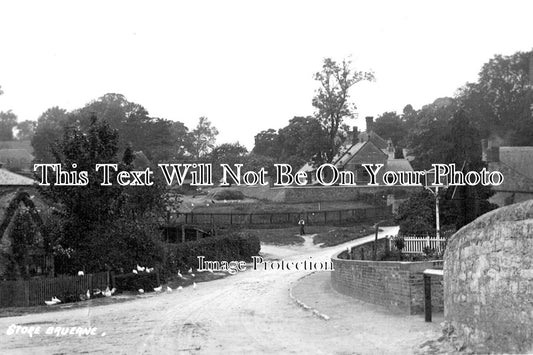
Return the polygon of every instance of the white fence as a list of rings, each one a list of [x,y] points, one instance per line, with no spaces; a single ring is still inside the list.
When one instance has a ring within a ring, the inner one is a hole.
[[[446,239],[427,236],[407,235],[409,236],[404,236],[404,247],[401,253],[420,254],[424,254],[424,248],[428,247],[440,253],[445,247]],[[390,250],[396,249],[393,240],[395,236],[389,236],[389,244]]]

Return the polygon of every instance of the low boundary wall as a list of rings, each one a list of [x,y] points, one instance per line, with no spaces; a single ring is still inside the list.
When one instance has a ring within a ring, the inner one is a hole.
[[[424,314],[424,289],[423,270],[430,268],[435,268],[441,261],[406,262],[361,260],[349,260],[347,250],[331,257],[335,269],[331,273],[332,286],[337,292],[371,303],[383,306],[400,313],[409,314]],[[444,307],[442,279],[431,278],[431,287],[432,309],[435,312],[443,311]],[[373,242],[368,242],[351,250],[352,257],[357,258],[363,248],[366,255],[371,256]],[[387,241],[386,239],[380,239],[378,246],[378,252],[383,249]]]

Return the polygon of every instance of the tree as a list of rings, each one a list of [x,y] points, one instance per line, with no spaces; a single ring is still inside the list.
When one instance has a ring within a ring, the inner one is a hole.
[[[35,161],[41,163],[54,163],[55,159],[53,153],[55,149],[57,152],[57,144],[61,138],[64,128],[68,125],[69,121],[68,115],[66,110],[56,106],[48,109],[38,118],[34,134],[31,140],[31,143],[34,149]]]
[[[119,171],[132,171],[133,154],[130,148],[126,150],[121,161],[118,157],[118,146],[119,138],[117,130],[112,129],[108,123],[97,119],[94,115],[86,131],[78,127],[66,127],[55,156],[62,169],[71,172],[87,171],[88,183],[83,186],[60,186],[56,184],[55,177],[51,174],[51,186],[41,188],[42,194],[62,206],[62,216],[59,225],[53,228],[53,242],[56,250],[69,250],[69,253],[59,253],[57,268],[58,272],[71,273],[81,269],[91,273],[110,269],[128,269],[139,263],[145,265],[154,265],[161,260],[162,251],[159,247],[157,225],[149,218],[148,207],[153,202],[161,201],[162,196],[153,195],[148,197],[142,194],[159,194],[161,190],[150,186],[134,192],[133,187],[121,186],[116,183],[117,172],[111,170],[110,179],[112,186],[103,186],[103,173],[95,169],[96,164],[111,163],[117,164]]]
[[[398,115],[394,112],[385,112],[376,119],[373,125],[373,129],[375,133],[382,137],[386,139],[391,139],[395,147],[397,152],[401,152],[401,148],[406,147],[406,143],[408,132],[406,122]]]
[[[216,137],[219,132],[211,123],[207,118],[208,117],[200,117],[197,125],[193,131],[189,135],[191,144],[190,151],[191,154],[194,159],[198,159],[203,157],[207,155],[215,145]]]
[[[13,128],[15,128],[17,124],[17,117],[10,109],[6,112],[2,111],[0,113],[0,140],[13,140]]]
[[[529,73],[530,57],[533,56],[533,52],[518,52],[510,56],[497,55],[484,64],[479,74],[478,82],[468,83],[458,91],[458,98],[467,114],[479,125],[481,135],[485,137],[495,134],[505,139],[507,144],[514,145],[530,145],[533,141],[533,86],[530,81]]]
[[[349,101],[349,90],[352,86],[361,81],[366,80],[373,81],[374,77],[373,73],[369,72],[356,71],[351,69],[351,61],[343,60],[340,64],[329,58],[325,58],[323,64],[322,71],[316,73],[314,77],[320,85],[312,101],[313,106],[317,109],[316,115],[327,132],[329,147],[326,153],[327,161],[331,162],[337,151],[336,139],[339,128],[345,118],[353,118],[356,111],[356,106]]]
[[[17,130],[17,137],[15,137],[19,140],[30,140],[32,139],[35,132],[37,125],[37,121],[26,120],[17,124],[16,128]]]
[[[254,143],[253,153],[269,157],[279,157],[281,150],[278,133],[273,129],[269,129],[259,132],[254,138],[255,145]]]
[[[213,176],[216,182],[222,177],[222,169],[220,164],[228,164],[232,169],[234,166],[234,164],[244,164],[246,156],[248,152],[245,147],[236,142],[237,143],[225,143],[215,147],[210,153],[208,158],[213,164]]]

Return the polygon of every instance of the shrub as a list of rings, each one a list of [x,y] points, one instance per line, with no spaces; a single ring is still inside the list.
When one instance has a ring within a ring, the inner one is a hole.
[[[151,292],[154,288],[159,286],[158,281],[157,275],[154,273],[141,273],[137,274],[132,273],[128,274],[119,275],[115,276],[115,287],[120,291],[137,291],[142,288],[145,292]]]
[[[215,200],[241,200],[245,198],[244,194],[239,190],[233,189],[222,189],[215,192],[212,197]]]
[[[165,273],[176,273],[180,270],[182,271],[192,268],[196,269],[198,265],[198,256],[204,256],[206,260],[229,261],[235,260],[239,261],[243,260],[250,261],[252,256],[258,255],[260,248],[260,242],[258,237],[244,233],[230,234],[232,235],[205,238],[197,241],[188,242],[177,244],[165,244],[165,255],[163,267]]]

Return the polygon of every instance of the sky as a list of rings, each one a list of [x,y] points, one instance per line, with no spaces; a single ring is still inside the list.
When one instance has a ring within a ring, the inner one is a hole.
[[[107,93],[121,93],[129,100],[143,105],[152,116],[183,122],[192,130],[201,116],[206,116],[220,132],[216,143],[240,143],[252,150],[255,135],[263,130],[284,128],[292,117],[311,115],[315,112],[311,102],[318,85],[313,77],[327,57],[338,60],[349,58],[355,70],[373,70],[377,81],[357,83],[350,91],[351,99],[357,106],[358,118],[344,122],[364,130],[364,116],[377,116],[387,111],[401,111],[408,103],[418,109],[440,97],[451,96],[465,83],[475,81],[482,65],[496,54],[508,55],[533,49],[533,1],[287,1],[108,1],[21,1],[0,1],[0,85],[5,94],[0,97],[0,111],[12,110],[20,120],[35,120],[48,108],[56,106],[72,111]]]

